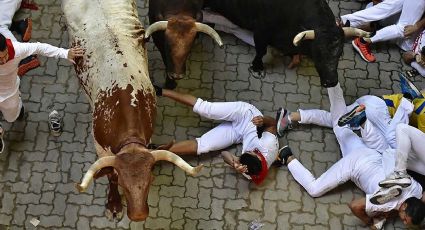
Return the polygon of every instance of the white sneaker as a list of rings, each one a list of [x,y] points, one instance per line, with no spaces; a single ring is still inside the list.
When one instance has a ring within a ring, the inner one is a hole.
[[[4,130],[0,122],[0,154],[3,153],[4,149],[5,145],[4,147],[4,142],[3,138],[4,134]]]
[[[62,122],[63,124],[62,118],[59,113],[55,110],[53,110],[49,115],[48,119],[49,121],[49,127],[52,135],[58,137],[56,136],[60,136],[62,132]]]
[[[401,195],[402,191],[402,187],[398,185],[395,185],[395,186],[388,188],[382,188],[376,192],[376,193],[371,196],[370,201],[372,204],[379,205],[384,204],[388,202]]]
[[[384,180],[380,182],[379,181],[379,186],[384,188],[388,188],[393,186],[398,185],[404,188],[410,186],[411,182],[411,178],[406,172],[396,171],[395,171]]]

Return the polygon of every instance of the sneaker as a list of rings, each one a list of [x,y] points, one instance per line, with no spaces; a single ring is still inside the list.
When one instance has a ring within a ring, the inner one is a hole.
[[[424,98],[420,91],[410,80],[405,77],[403,73],[400,72],[399,74],[401,91],[403,95],[408,94],[411,98],[408,98],[412,100],[418,98]]]
[[[3,153],[4,149],[4,145],[5,147],[3,138],[4,134],[4,130],[0,122],[0,154]]]
[[[57,137],[58,135],[59,137],[62,132],[62,122],[63,124],[62,118],[59,113],[55,110],[54,110],[49,114],[48,118],[49,122],[49,126],[52,135]]]
[[[338,121],[338,126],[342,127],[343,126],[347,125],[352,128],[358,127],[365,121],[366,117],[365,106],[363,105],[358,105],[352,110],[341,117]]]
[[[372,204],[379,205],[384,204],[388,202],[401,195],[402,191],[402,187],[397,185],[389,188],[382,188],[376,192],[376,193],[371,196],[370,201]]]
[[[287,145],[279,149],[279,152],[277,158],[275,161],[282,165],[287,165],[287,161],[290,156],[293,156],[291,149]]]
[[[27,18],[18,22],[17,21],[17,26],[16,30],[18,34],[22,36],[22,40],[23,42],[27,42],[31,39],[32,31],[32,19],[28,18]]]
[[[404,188],[410,186],[411,182],[411,177],[405,172],[395,171],[384,180],[380,182],[379,181],[379,186],[384,188],[388,188],[393,186],[398,185]]]
[[[21,77],[29,71],[40,66],[40,63],[37,57],[37,55],[33,55],[29,56],[20,61],[18,69],[18,76],[22,76]]]
[[[375,56],[371,53],[370,48],[370,44],[363,44],[360,40],[360,38],[357,38],[352,41],[352,44],[354,48],[366,62],[375,62],[376,60]]]
[[[289,118],[290,111],[287,110],[283,108],[279,108],[277,114],[276,113],[277,129],[277,135],[279,138],[283,136],[286,129],[292,129],[291,121]]]

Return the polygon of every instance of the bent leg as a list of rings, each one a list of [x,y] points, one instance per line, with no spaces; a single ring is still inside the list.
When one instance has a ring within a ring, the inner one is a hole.
[[[300,118],[301,118],[299,122],[301,124],[313,124],[325,127],[331,128],[333,127],[332,122],[332,117],[330,112],[323,110],[316,109],[306,110],[299,109]]]
[[[380,3],[369,8],[362,10],[358,11],[354,13],[341,16],[344,25],[348,19],[350,22],[350,26],[355,27],[359,27],[367,24],[374,21],[378,21],[389,17],[396,14],[402,10],[404,0],[385,0]]]
[[[386,139],[389,144],[391,148],[397,148],[396,133],[396,127],[400,124],[409,124],[409,118],[414,108],[414,106],[411,102],[404,98],[402,98],[398,107],[393,117],[390,122],[386,133],[385,134]]]
[[[0,103],[0,110],[3,114],[4,119],[8,122],[14,122],[18,117],[20,113],[20,111],[22,107],[22,101],[21,99],[19,89],[15,94],[4,101]]]
[[[353,172],[352,168],[351,159],[347,158],[342,158],[337,162],[317,179],[312,175],[310,171],[305,168],[297,159],[292,160],[288,165],[288,169],[291,173],[295,180],[308,192],[310,196],[315,197],[319,197],[323,195],[329,191],[335,188],[339,185],[351,179],[351,172]]]
[[[413,127],[406,124],[399,124],[396,129],[397,146],[395,171],[406,171],[406,167],[407,168],[420,173],[425,173],[425,150],[424,146],[425,140],[425,133]],[[408,164],[409,153],[414,155],[413,159],[416,159],[416,161],[410,161],[410,159]],[[422,168],[416,167],[407,167],[409,166],[413,166],[416,165],[422,165]]]
[[[12,20],[14,15],[19,8],[21,4],[21,0],[3,0],[2,2],[1,0],[0,20],[0,33],[3,35],[7,38],[13,40],[11,41],[16,41],[16,39],[13,35],[9,29],[12,23]]]

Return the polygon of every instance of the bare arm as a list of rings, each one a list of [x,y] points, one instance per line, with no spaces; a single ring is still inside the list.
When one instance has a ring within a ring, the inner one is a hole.
[[[366,200],[365,198],[361,198],[359,199],[353,200],[349,205],[349,207],[354,215],[359,218],[362,222],[369,226],[369,225],[373,224],[373,219],[367,215],[366,210]]]
[[[264,129],[264,131],[271,132],[269,133],[276,134],[277,133],[276,126],[277,123],[275,119],[271,117],[267,116],[257,116],[252,119],[253,124],[257,126],[258,127],[263,127]]]
[[[237,157],[233,154],[227,151],[222,151],[221,154],[223,158],[223,160],[237,171],[240,173],[246,173],[247,171],[247,167],[244,165],[240,164],[239,159],[239,157]]]
[[[404,31],[404,36],[407,38],[421,31],[425,28],[425,17],[422,18],[422,19],[417,22],[413,25],[409,25],[405,26]]]

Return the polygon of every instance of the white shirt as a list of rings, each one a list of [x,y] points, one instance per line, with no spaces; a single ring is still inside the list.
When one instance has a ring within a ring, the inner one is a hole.
[[[49,57],[62,58],[67,58],[68,54],[68,49],[58,48],[48,44],[42,43],[23,43],[12,41],[13,47],[15,51],[15,54],[13,59],[2,65],[0,65],[0,102],[2,102],[16,93],[19,88],[20,81],[18,75],[17,76],[19,62],[23,59],[33,54],[37,54]]]
[[[370,216],[372,216],[378,212],[387,212],[392,210],[399,209],[402,203],[407,199],[411,197],[415,197],[419,199],[422,197],[422,188],[420,184],[416,181],[412,179],[412,183],[408,188],[403,188],[402,193],[399,197],[381,205],[375,205],[370,202],[370,198],[379,188],[379,182],[385,178],[394,171],[395,163],[395,157],[396,151],[393,149],[388,149],[382,154],[381,161],[381,166],[371,163],[374,167],[370,169],[369,179],[365,185],[370,189],[364,190],[366,194],[366,213]],[[369,159],[369,161],[375,162],[376,156],[378,154],[373,154]],[[367,177],[367,171],[363,176]],[[370,175],[375,175],[371,177]]]

